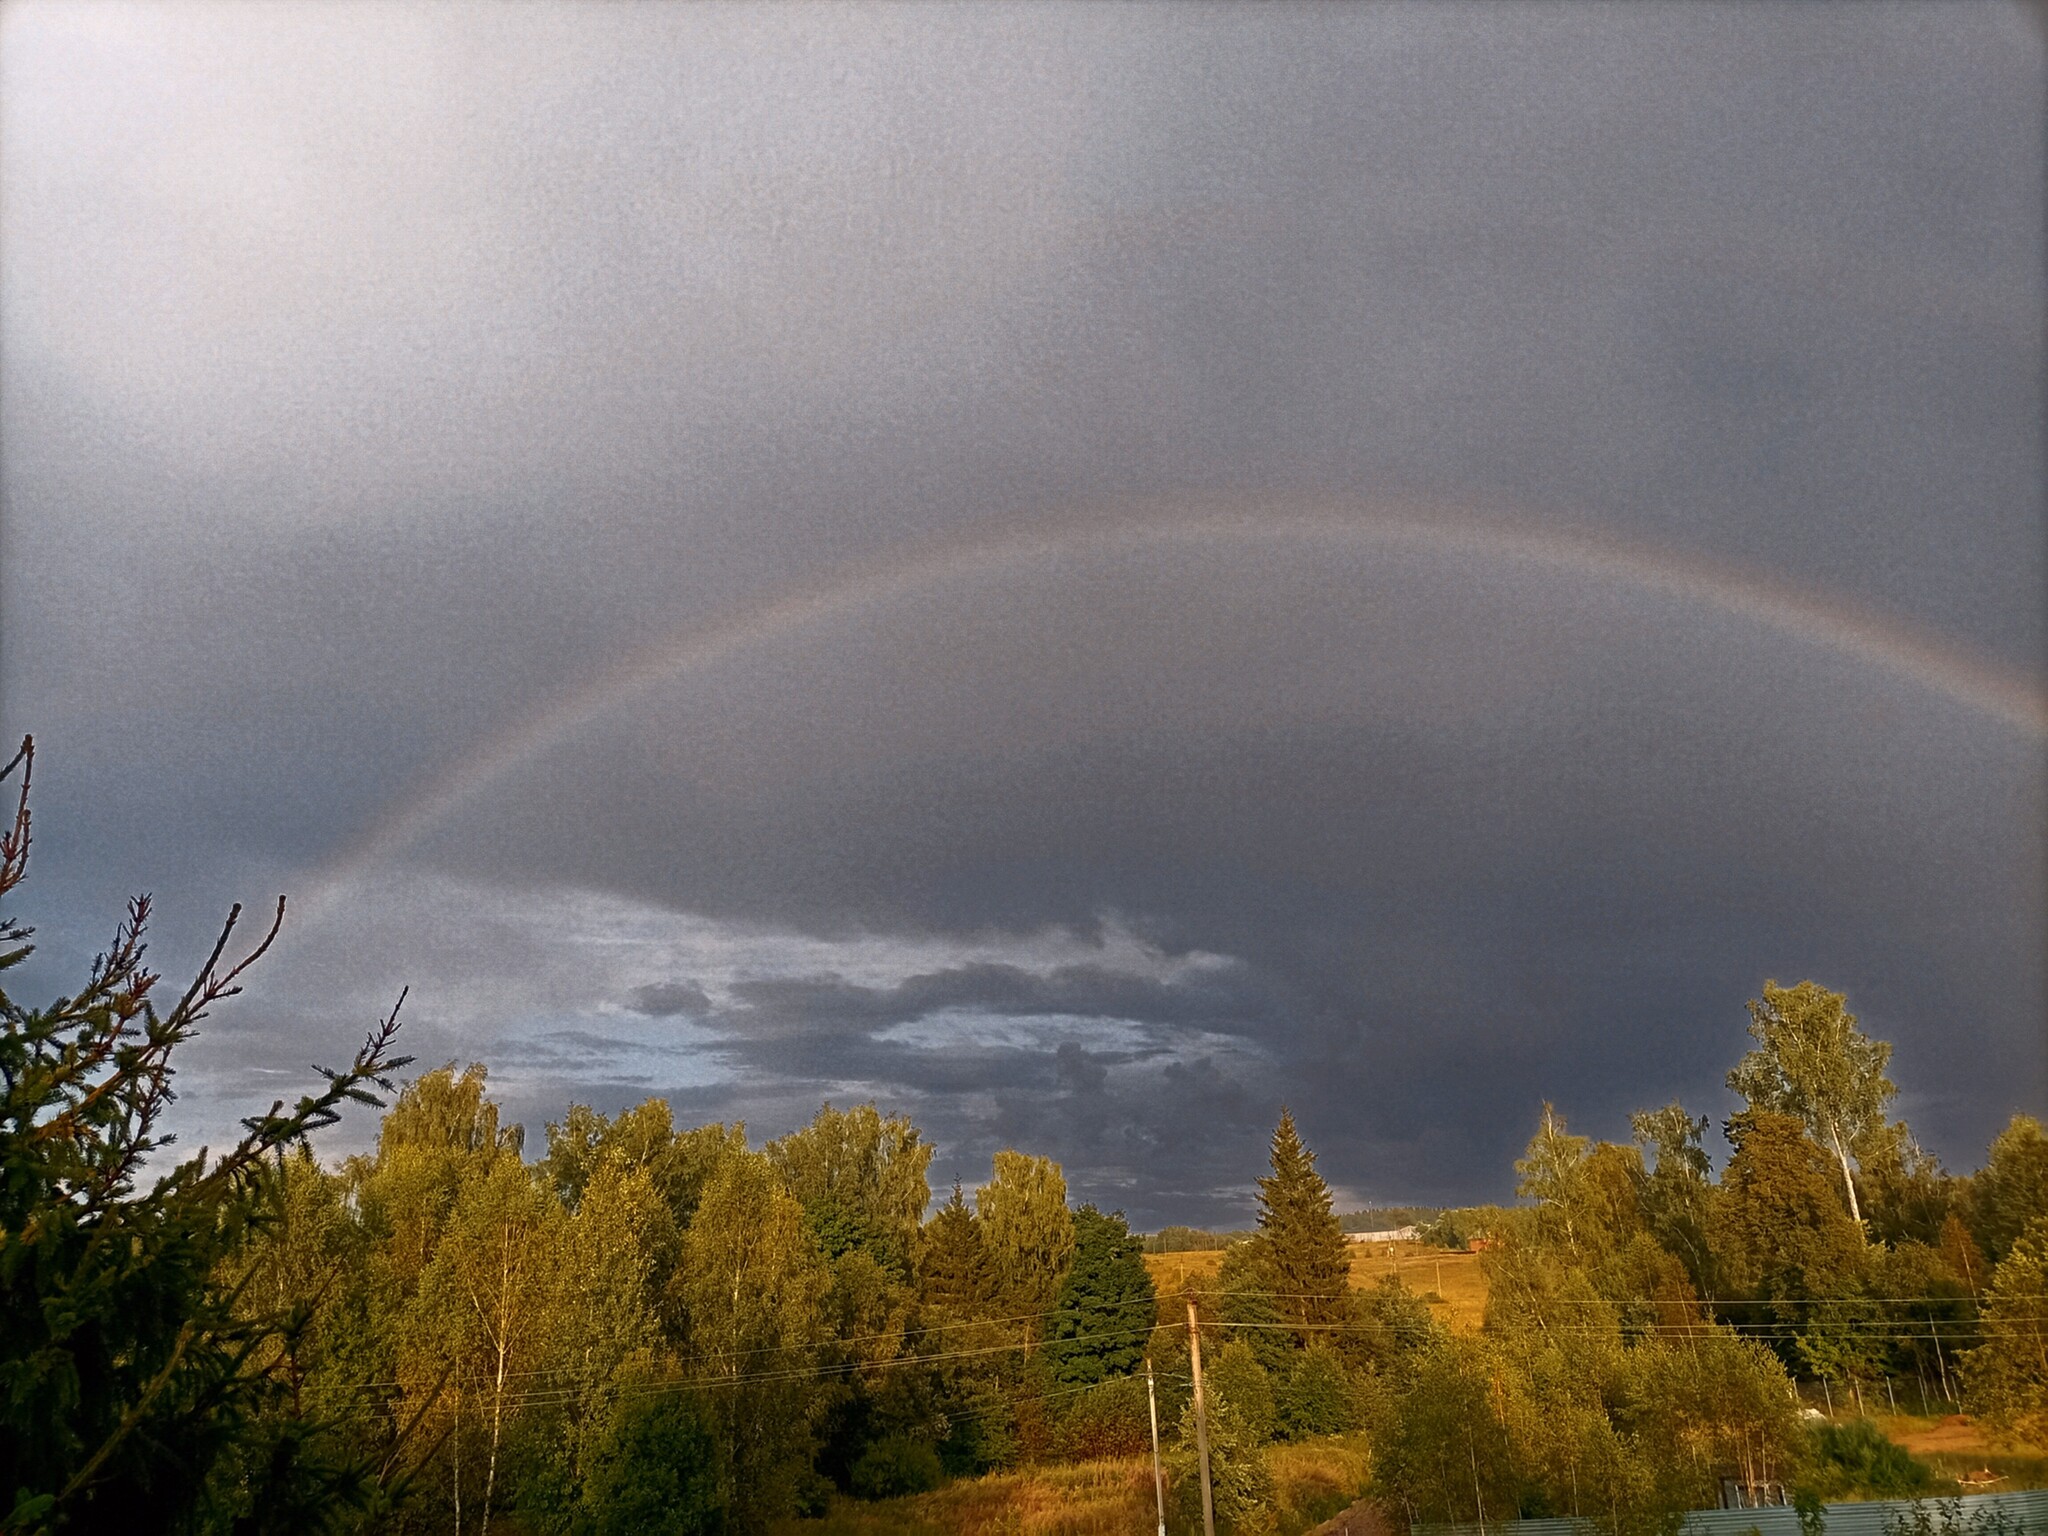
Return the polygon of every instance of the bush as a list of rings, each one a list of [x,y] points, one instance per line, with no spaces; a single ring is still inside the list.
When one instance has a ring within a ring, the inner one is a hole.
[[[1295,1439],[1340,1433],[1360,1427],[1359,1395],[1350,1376],[1333,1350],[1323,1347],[1313,1347],[1303,1352],[1294,1368],[1275,1394],[1279,1431],[1284,1438]]]
[[[1244,1340],[1231,1340],[1218,1355],[1206,1373],[1211,1424],[1227,1417],[1251,1443],[1263,1444],[1272,1439],[1278,1420],[1271,1376]]]
[[[726,1528],[725,1509],[718,1487],[717,1449],[698,1403],[684,1396],[666,1395],[641,1399],[623,1406],[585,1479],[579,1531],[592,1536],[622,1536],[712,1536]]]
[[[1219,1530],[1244,1536],[1272,1529],[1275,1482],[1263,1451],[1263,1440],[1248,1433],[1233,1415],[1211,1413],[1208,1428],[1213,1504]],[[1172,1481],[1171,1498],[1177,1512],[1176,1529],[1201,1529],[1201,1485],[1193,1407],[1190,1403],[1180,1423],[1180,1442],[1167,1460]]]
[[[1010,1467],[1018,1460],[1019,1446],[1016,1417],[1010,1398],[997,1381],[973,1378],[960,1386],[954,1406],[947,1410],[948,1432],[937,1447],[944,1472],[949,1476],[976,1476]]]
[[[937,1451],[927,1443],[896,1434],[875,1442],[855,1461],[850,1474],[851,1491],[859,1498],[876,1500],[932,1491],[944,1481],[944,1472]]]
[[[1062,1418],[1056,1436],[1057,1454],[1064,1459],[1077,1461],[1150,1454],[1151,1426],[1145,1384],[1139,1377],[1121,1377],[1102,1382],[1075,1396]]]
[[[1907,1498],[1933,1491],[1944,1482],[1932,1468],[1889,1439],[1869,1420],[1857,1420],[1844,1425],[1819,1425],[1814,1432],[1816,1475],[1825,1494],[1860,1494],[1882,1498]]]

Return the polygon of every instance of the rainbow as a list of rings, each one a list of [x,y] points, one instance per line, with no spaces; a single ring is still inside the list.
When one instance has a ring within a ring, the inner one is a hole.
[[[1096,516],[978,528],[842,567],[666,637],[627,658],[607,673],[485,739],[477,748],[379,819],[319,872],[302,909],[315,920],[366,873],[399,853],[448,815],[516,767],[574,738],[579,731],[653,686],[723,663],[753,647],[879,605],[901,602],[967,578],[1025,574],[1057,558],[1167,546],[1249,546],[1277,542],[1378,547],[1569,573],[1740,618],[1790,640],[1844,655],[1932,691],[2030,736],[2048,735],[2048,696],[2037,683],[1898,621],[1829,600],[1782,580],[1602,534],[1567,533],[1492,516],[1437,507],[1244,503],[1115,506]]]

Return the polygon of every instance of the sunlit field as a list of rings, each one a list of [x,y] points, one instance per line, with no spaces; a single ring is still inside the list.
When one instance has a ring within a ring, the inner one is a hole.
[[[959,1481],[932,1493],[868,1503],[837,1499],[823,1520],[789,1520],[776,1527],[776,1536],[1040,1536],[1119,1536],[1153,1529],[1156,1518],[1151,1466],[1146,1459],[1113,1459],[1072,1466],[1050,1466]],[[1277,1487],[1276,1516],[1280,1536],[1299,1536],[1349,1506],[1361,1495],[1370,1472],[1369,1456],[1363,1435],[1347,1435],[1267,1448]]]
[[[1350,1245],[1351,1278],[1354,1288],[1368,1288],[1390,1273],[1431,1303],[1433,1317],[1460,1332],[1476,1332],[1483,1322],[1487,1291],[1481,1254],[1453,1251],[1413,1242]],[[1186,1283],[1212,1284],[1223,1257],[1222,1249],[1146,1255],[1145,1264],[1162,1298],[1177,1297]]]

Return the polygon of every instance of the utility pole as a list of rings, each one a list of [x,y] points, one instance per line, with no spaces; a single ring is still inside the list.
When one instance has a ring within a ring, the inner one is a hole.
[[[1147,1354],[1146,1363],[1148,1399],[1158,1521],[1158,1536],[1166,1536],[1166,1523],[1163,1486],[1163,1476],[1160,1460],[1156,1397],[1151,1357]]]
[[[1215,1536],[1215,1530],[1205,1402],[1201,1364],[1197,1303],[1192,1295],[1187,1299],[1191,1363],[1204,1527],[1204,1536]]]

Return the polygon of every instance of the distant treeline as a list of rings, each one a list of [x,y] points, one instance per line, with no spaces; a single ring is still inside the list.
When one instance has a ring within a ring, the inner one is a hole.
[[[1439,1214],[1439,1208],[1424,1206],[1388,1206],[1366,1208],[1339,1215],[1340,1228],[1347,1233],[1397,1230],[1409,1226],[1419,1226],[1432,1220]]]
[[[1221,1250],[1254,1236],[1254,1229],[1217,1231],[1182,1225],[1169,1225],[1142,1238],[1144,1252],[1156,1254]],[[1336,1215],[1339,1228],[1344,1233],[1388,1231],[1431,1222],[1444,1213],[1437,1207],[1413,1206],[1391,1206],[1357,1210]],[[1464,1247],[1463,1241],[1445,1246]]]

